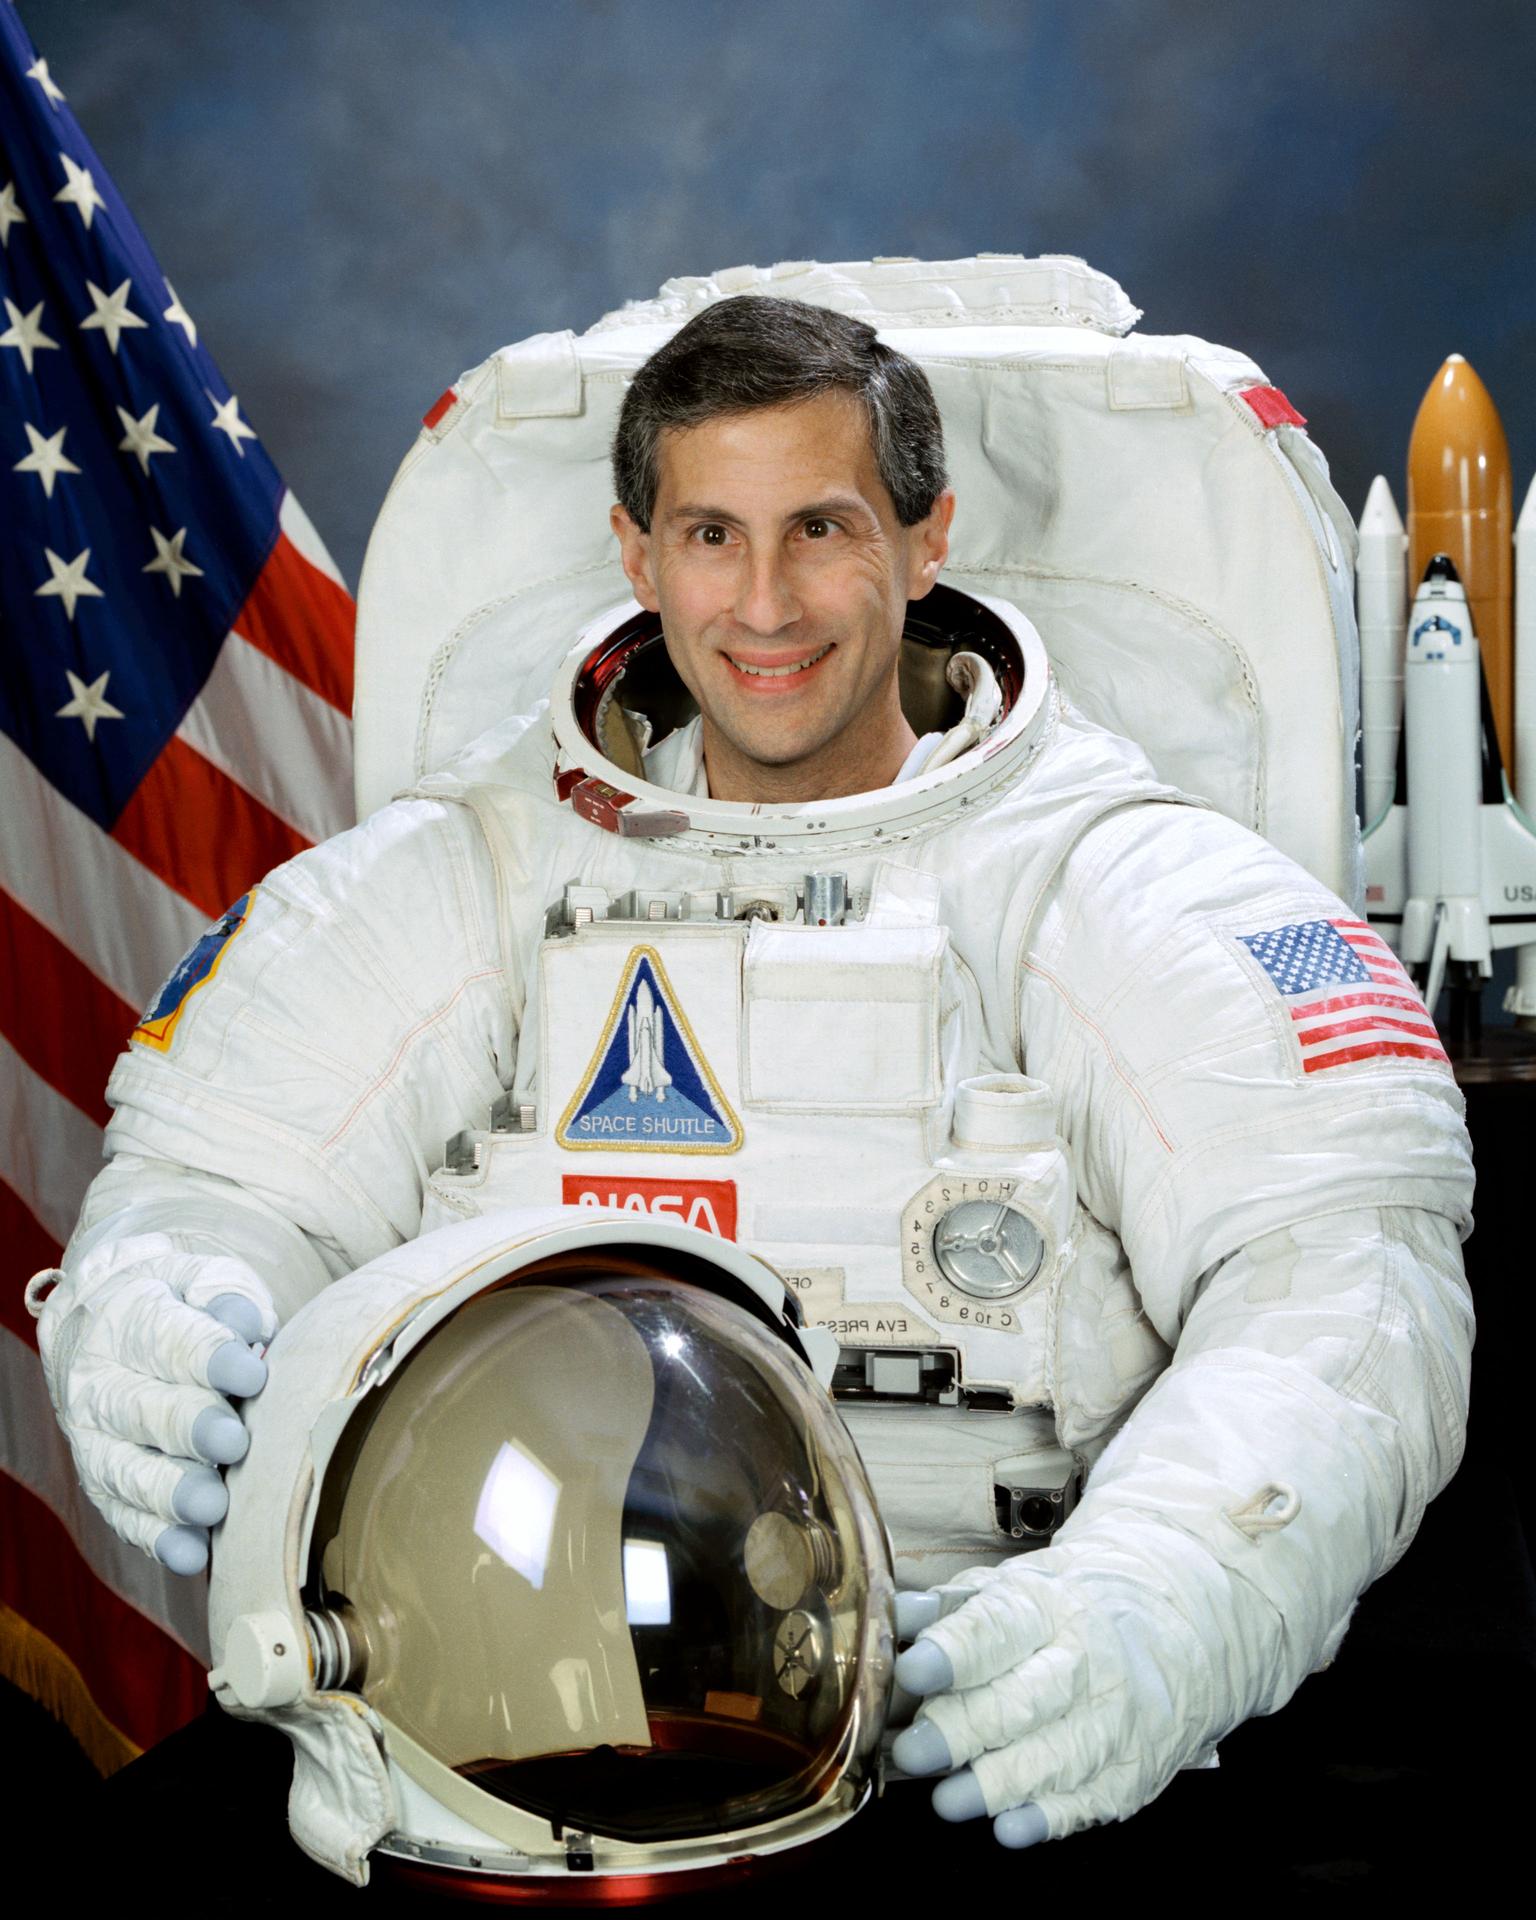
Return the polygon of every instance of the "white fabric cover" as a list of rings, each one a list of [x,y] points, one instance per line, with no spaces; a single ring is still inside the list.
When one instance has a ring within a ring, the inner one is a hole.
[[[585,334],[542,334],[504,349],[454,383],[455,402],[408,453],[377,520],[359,593],[355,763],[360,816],[445,762],[496,714],[524,712],[542,697],[573,632],[626,591],[606,513],[612,497],[607,454],[628,377],[685,319],[712,301],[747,290],[778,294],[855,312],[926,369],[941,407],[958,507],[946,582],[1012,600],[1040,626],[1064,689],[1090,718],[1139,741],[1162,777],[1264,834],[1352,902],[1359,896],[1353,781],[1358,669],[1352,598],[1353,528],[1307,435],[1290,424],[1266,430],[1239,392],[1265,383],[1251,360],[1189,336],[1131,335],[1138,313],[1113,281],[1066,257],[987,256],[953,262],[794,263],[669,282],[658,299],[607,316]]]

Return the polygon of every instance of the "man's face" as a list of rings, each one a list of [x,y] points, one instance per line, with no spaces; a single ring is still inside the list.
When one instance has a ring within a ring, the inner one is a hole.
[[[650,533],[642,532],[620,506],[611,514],[627,573],[640,604],[661,614],[670,659],[705,715],[707,752],[713,727],[739,764],[777,770],[824,767],[836,756],[856,764],[900,716],[895,675],[907,601],[927,594],[946,555],[953,494],[943,494],[926,521],[904,529],[878,472],[865,413],[853,396],[835,393],[799,404],[730,415],[660,437],[659,483]]]

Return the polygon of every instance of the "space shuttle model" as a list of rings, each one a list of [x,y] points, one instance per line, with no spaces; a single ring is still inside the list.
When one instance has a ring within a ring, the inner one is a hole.
[[[1357,585],[1362,667],[1362,757],[1367,916],[1414,975],[1433,1013],[1444,986],[1452,989],[1445,1024],[1454,1040],[1476,1036],[1478,999],[1496,949],[1519,947],[1518,978],[1504,1004],[1525,1025],[1536,1025],[1536,640],[1536,480],[1511,538],[1510,464],[1503,428],[1486,390],[1464,358],[1454,354],[1441,369],[1420,407],[1410,443],[1406,529],[1383,476],[1372,484],[1361,524]]]
[[[642,979],[627,1013],[628,1065],[620,1077],[631,1102],[636,1102],[641,1094],[653,1096],[659,1101],[665,1100],[665,1089],[672,1084],[672,1077],[664,1065],[664,1037],[659,1010],[649,984]]]

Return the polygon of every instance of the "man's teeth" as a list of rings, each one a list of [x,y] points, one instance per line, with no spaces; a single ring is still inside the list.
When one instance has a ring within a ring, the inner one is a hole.
[[[796,662],[776,667],[751,666],[730,656],[731,663],[738,671],[757,677],[783,677],[804,670],[822,659],[830,650],[830,643],[814,654]]]

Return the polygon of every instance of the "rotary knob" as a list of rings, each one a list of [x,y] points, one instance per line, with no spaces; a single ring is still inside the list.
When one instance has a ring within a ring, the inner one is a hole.
[[[1044,1256],[1044,1239],[1031,1219],[1005,1202],[976,1199],[956,1205],[938,1222],[933,1235],[934,1260],[948,1283],[973,1298],[992,1300],[1021,1293],[1038,1275]]]

